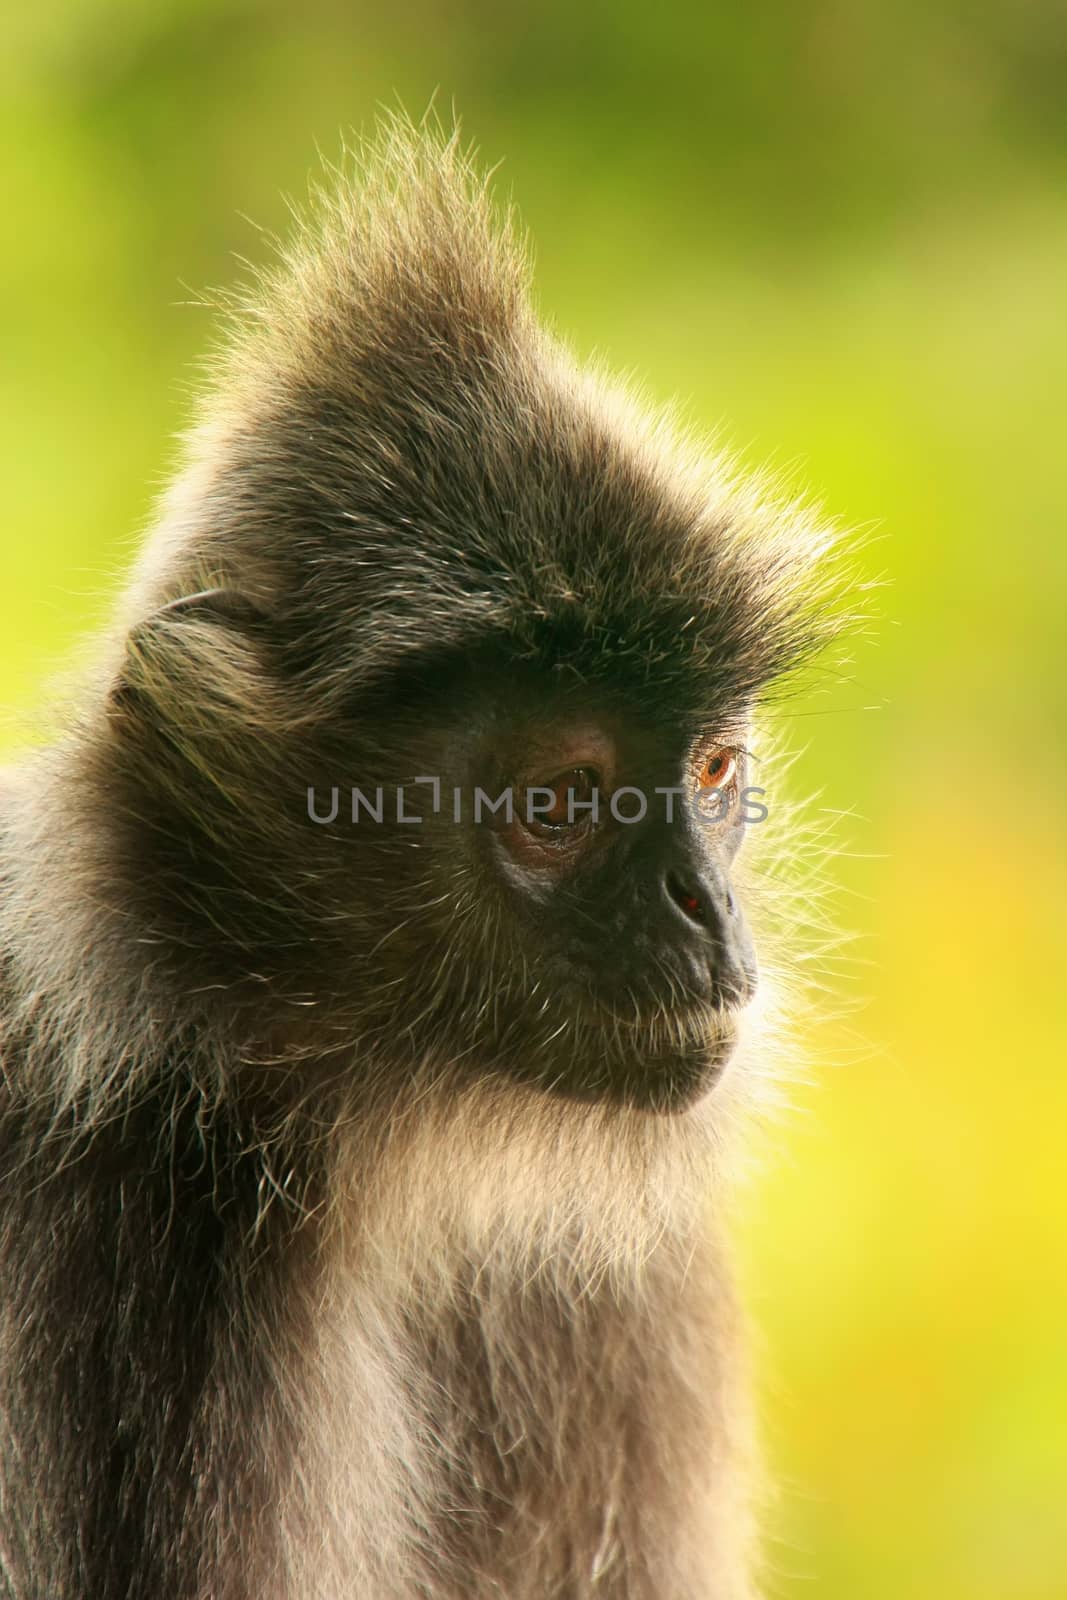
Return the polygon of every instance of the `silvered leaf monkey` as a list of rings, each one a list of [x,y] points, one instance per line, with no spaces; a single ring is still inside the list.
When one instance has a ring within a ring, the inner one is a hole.
[[[31,1600],[731,1600],[751,1594],[748,1416],[731,1283],[710,1200],[759,1049],[758,895],[742,880],[750,729],[764,701],[839,631],[843,609],[822,529],[701,454],[598,373],[582,370],[531,312],[523,248],[455,139],[393,124],[242,301],[99,672],[53,746],[7,774],[0,827],[2,1031],[0,1397],[0,1594]]]

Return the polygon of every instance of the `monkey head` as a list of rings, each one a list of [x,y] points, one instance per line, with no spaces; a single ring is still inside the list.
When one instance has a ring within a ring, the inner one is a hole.
[[[152,865],[137,882],[135,915],[177,983],[240,1018],[266,1015],[307,1053],[413,1072],[429,1063],[520,1078],[573,1097],[681,1110],[712,1085],[731,1054],[738,1016],[756,986],[756,958],[734,869],[746,830],[749,728],[761,701],[837,632],[840,611],[820,557],[828,538],[803,509],[777,504],[678,437],[597,373],[581,370],[532,315],[521,250],[456,148],[396,137],[352,194],[333,199],[264,282],[219,362],[219,377],[142,567],[106,717],[115,848]]]

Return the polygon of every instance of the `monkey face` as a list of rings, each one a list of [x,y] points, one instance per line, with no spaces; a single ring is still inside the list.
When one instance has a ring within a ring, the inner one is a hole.
[[[218,609],[209,595],[157,615],[128,661],[134,685],[113,703],[113,729],[151,802],[125,808],[126,851],[155,863],[143,882],[146,912],[184,991],[207,995],[255,1030],[242,1050],[251,1058],[319,1059],[377,1087],[408,1083],[428,1070],[512,1077],[570,1098],[663,1111],[683,1111],[710,1089],[735,1050],[740,1013],[756,988],[756,959],[733,873],[751,811],[747,799],[746,730],[759,682],[718,601],[703,610],[683,593],[656,611],[648,601],[596,619],[564,610],[476,635],[467,646],[426,644],[369,676],[347,638]],[[205,694],[209,659],[250,675]],[[253,740],[234,736],[240,719],[254,716],[265,732]],[[198,669],[187,699],[173,686]],[[307,711],[309,682],[327,689]],[[152,702],[134,674],[151,672]],[[158,703],[160,681],[167,686],[166,719]]]
[[[700,733],[643,697],[586,689],[568,694],[501,669],[488,687],[442,690],[432,698],[451,712],[396,703],[391,718],[404,748],[388,764],[406,775],[398,820],[389,783],[360,786],[389,800],[380,822],[363,811],[358,842],[345,815],[351,865],[373,873],[373,902],[392,907],[361,974],[366,993],[387,995],[392,1015],[411,1019],[405,1031],[417,1057],[438,1056],[522,1078],[571,1097],[616,1101],[662,1110],[682,1110],[710,1087],[733,1053],[739,1011],[754,993],[756,968],[751,936],[731,878],[745,828],[745,753],[739,720]],[[381,896],[381,860],[390,861],[391,895]]]
[[[754,993],[755,963],[751,938],[729,874],[744,831],[740,800],[744,758],[739,746],[704,737],[688,742],[615,717],[576,721],[564,717],[535,719],[516,730],[502,767],[513,802],[509,815],[496,815],[487,842],[497,877],[541,993],[553,996],[559,1026],[581,1037],[581,1057],[562,1063],[551,1050],[550,1072],[570,1094],[616,1096],[660,1106],[684,1104],[710,1084],[731,1054],[737,1011]]]

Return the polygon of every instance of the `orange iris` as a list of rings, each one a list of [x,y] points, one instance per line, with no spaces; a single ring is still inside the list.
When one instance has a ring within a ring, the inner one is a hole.
[[[726,789],[733,781],[737,772],[737,758],[734,748],[725,747],[713,751],[705,760],[698,777],[699,786],[704,789]]]

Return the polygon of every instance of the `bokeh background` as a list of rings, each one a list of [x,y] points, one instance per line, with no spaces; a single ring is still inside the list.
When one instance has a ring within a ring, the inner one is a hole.
[[[822,1025],[812,1042],[820,1070],[775,1138],[778,1156],[744,1203],[743,1253],[761,1340],[768,1446],[781,1489],[772,1513],[772,1594],[826,1600],[1062,1600],[1067,1594],[1067,1078],[1063,1030],[1067,515],[1067,11],[1053,0],[765,0],[762,5],[492,4],[487,1],[33,0],[6,15],[0,69],[2,412],[5,522],[0,553],[0,691],[10,709],[3,741],[34,725],[45,679],[107,610],[170,462],[212,318],[194,299],[259,258],[323,153],[336,156],[342,129],[368,128],[378,104],[456,108],[532,229],[541,307],[582,351],[602,351],[758,461],[797,471],[845,522],[867,530],[866,575],[886,575],[875,644],[860,643],[852,683],[795,707],[796,784],[843,813],[839,917],[857,935],[838,995],[853,1014]]]

